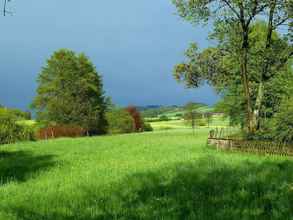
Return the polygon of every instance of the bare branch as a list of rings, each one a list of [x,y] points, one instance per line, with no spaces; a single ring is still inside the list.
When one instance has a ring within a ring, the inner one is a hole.
[[[239,13],[232,5],[229,1],[230,0],[222,0],[233,12],[240,20],[240,14]]]
[[[275,29],[279,26],[284,24],[284,23],[290,19],[290,16],[289,15],[279,21],[273,25],[273,29]]]
[[[249,17],[247,21],[247,24],[245,25],[249,26],[250,23],[254,17],[263,11],[265,11],[263,10],[269,6],[268,4],[265,4],[258,8],[259,2],[260,1],[256,0],[254,2],[254,6],[252,10],[252,12]]]

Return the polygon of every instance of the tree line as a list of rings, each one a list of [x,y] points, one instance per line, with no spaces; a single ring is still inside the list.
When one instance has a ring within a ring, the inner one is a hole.
[[[106,96],[103,87],[102,76],[97,72],[95,67],[88,57],[84,54],[78,54],[73,51],[66,49],[62,49],[57,51],[48,59],[46,64],[42,69],[37,79],[38,85],[35,97],[30,107],[33,111],[35,116],[35,127],[19,123],[20,117],[11,117],[12,110],[9,111],[9,115],[6,111],[0,111],[0,122],[3,126],[0,127],[1,138],[0,143],[8,143],[26,139],[19,137],[39,138],[44,139],[68,136],[72,137],[81,136],[91,136],[95,135],[124,133],[148,131],[152,131],[151,126],[144,121],[136,107],[132,106],[125,108],[121,108],[113,105],[110,98]],[[8,136],[9,133],[10,138],[5,140],[4,136]],[[13,115],[19,114],[15,109]],[[31,129],[22,129],[22,127],[29,128]],[[26,135],[19,135],[24,133],[25,131]]]

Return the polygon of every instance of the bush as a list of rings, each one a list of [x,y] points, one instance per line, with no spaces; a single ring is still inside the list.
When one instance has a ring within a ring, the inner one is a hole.
[[[207,121],[204,119],[197,119],[195,123],[197,126],[207,126]]]
[[[169,116],[163,115],[162,115],[159,117],[159,121],[168,121],[171,120],[167,117]]]
[[[150,123],[144,123],[144,130],[145,132],[149,132],[153,131],[153,129]]]
[[[17,123],[16,118],[14,117],[10,114],[0,114],[0,144],[8,144],[13,143],[19,141],[25,141],[34,140],[34,132],[33,128],[25,125],[21,125]]]
[[[55,126],[49,126],[38,130],[36,136],[39,139],[43,139],[43,140],[55,138],[66,137],[81,137],[86,135],[87,134],[86,130],[78,126],[62,125],[57,125]]]
[[[135,131],[135,123],[133,118],[126,110],[122,109],[114,109],[109,112],[106,113],[106,116],[108,124],[108,133],[113,134],[130,133]]]

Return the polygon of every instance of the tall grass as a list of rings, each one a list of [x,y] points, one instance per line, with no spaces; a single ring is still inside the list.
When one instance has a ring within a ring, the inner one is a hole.
[[[92,138],[62,139],[2,146],[0,152],[0,220],[39,220],[44,219],[57,220],[74,219],[78,220],[107,219],[195,219],[209,220],[250,219],[264,220],[271,219],[290,220],[293,216],[293,162],[291,158],[271,157],[217,151],[206,147],[207,129],[201,129],[194,136],[190,131],[182,130],[175,130],[141,134],[135,134]]]

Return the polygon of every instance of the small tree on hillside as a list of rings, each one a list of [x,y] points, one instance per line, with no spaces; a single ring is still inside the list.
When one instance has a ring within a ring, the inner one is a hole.
[[[87,130],[90,135],[105,133],[107,124],[105,117],[106,104],[103,90],[103,86],[101,77],[96,71],[94,66],[88,58],[83,54],[76,55],[73,51],[63,49],[54,53],[40,73],[38,80],[39,85],[37,89],[37,95],[34,100],[32,106],[36,112],[38,120],[42,121],[51,122],[64,125],[75,125],[80,126]]]
[[[135,129],[135,131],[140,132],[138,131],[143,131],[144,123],[140,113],[137,109],[137,108],[133,106],[130,106],[126,108],[126,110],[132,117],[134,121]]]

